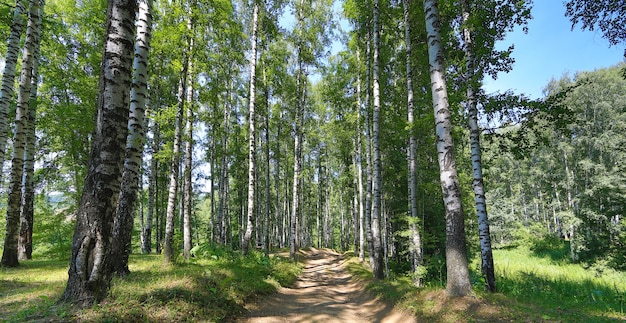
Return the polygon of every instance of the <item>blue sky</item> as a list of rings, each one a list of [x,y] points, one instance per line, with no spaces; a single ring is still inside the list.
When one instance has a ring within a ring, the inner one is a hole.
[[[520,28],[507,36],[507,39],[500,44],[501,48],[505,48],[513,43],[515,47],[513,55],[516,61],[512,71],[507,74],[501,72],[497,80],[493,80],[489,77],[485,80],[484,89],[489,92],[512,90],[516,93],[523,93],[533,98],[543,98],[542,90],[552,78],[559,78],[565,73],[571,74],[581,71],[587,71],[612,66],[623,61],[624,47],[610,47],[599,31],[582,31],[578,25],[572,31],[569,19],[564,16],[565,8],[561,0],[535,0],[532,12],[533,19],[529,23],[529,34],[524,34]]]

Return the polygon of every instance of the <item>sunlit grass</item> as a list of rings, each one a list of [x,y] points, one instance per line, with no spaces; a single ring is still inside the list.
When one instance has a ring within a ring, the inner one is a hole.
[[[569,321],[626,319],[624,299],[626,292],[626,273],[613,271],[609,269],[601,270],[594,268],[586,268],[579,264],[572,264],[554,260],[549,257],[538,256],[526,248],[519,248],[511,250],[494,250],[494,258],[499,291],[520,301],[540,306],[545,312],[544,316],[552,318],[560,317],[565,318]]]
[[[484,289],[479,269],[480,259],[474,259],[471,265],[475,296],[459,298],[448,298],[438,282],[427,282],[427,287],[423,288],[414,287],[409,276],[393,276],[386,280],[371,281],[371,272],[355,258],[350,259],[347,267],[353,276],[367,283],[367,289],[374,294],[415,315],[420,322],[607,322],[626,321],[624,297],[626,293],[626,273],[618,272],[604,268],[586,268],[579,264],[571,264],[566,261],[552,258],[548,255],[538,255],[526,248],[506,250],[494,250],[494,256],[498,293],[487,293]]]
[[[207,322],[224,321],[241,313],[245,302],[254,296],[274,292],[279,286],[292,284],[301,271],[301,265],[289,263],[286,259],[275,257],[267,258],[255,253],[245,258],[234,252],[220,252],[219,256],[199,257],[190,262],[166,266],[162,265],[162,255],[131,255],[129,267],[132,273],[125,277],[114,277],[110,295],[103,303],[84,309],[79,309],[69,304],[57,303],[66,285],[68,261],[24,261],[19,268],[0,268],[0,322],[15,322],[39,320],[44,321],[135,322]]]

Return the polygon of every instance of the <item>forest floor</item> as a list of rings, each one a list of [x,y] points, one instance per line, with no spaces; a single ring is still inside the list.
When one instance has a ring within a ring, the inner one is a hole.
[[[408,322],[417,322],[412,316],[394,309],[394,307],[369,293],[362,283],[353,278],[346,267],[346,260],[343,255],[327,249],[318,249],[312,248],[301,252],[305,266],[301,275],[292,287],[280,287],[277,293],[260,298],[255,302],[245,305],[249,312],[243,317],[239,318],[237,322],[261,323],[284,322],[391,322],[397,323]]]

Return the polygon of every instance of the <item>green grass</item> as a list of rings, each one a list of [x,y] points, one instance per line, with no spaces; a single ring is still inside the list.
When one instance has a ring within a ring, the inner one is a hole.
[[[484,291],[482,281],[479,277],[479,259],[475,259],[471,265],[475,296],[451,299],[445,296],[445,291],[439,286],[439,282],[432,282],[424,288],[413,287],[409,276],[395,276],[388,280],[372,281],[370,272],[354,258],[347,266],[352,275],[368,283],[366,288],[374,294],[415,315],[419,321],[434,322],[607,322],[626,321],[626,273],[596,267],[586,268],[579,264],[569,264],[559,256],[557,251],[536,253],[526,248],[493,251],[496,270],[498,293],[493,294]]]
[[[24,261],[19,268],[0,268],[0,322],[41,321],[132,322],[213,322],[227,320],[241,313],[245,302],[255,296],[274,292],[279,286],[292,284],[301,271],[301,265],[289,263],[286,259],[278,257],[266,258],[256,252],[245,258],[233,252],[215,251],[206,253],[207,257],[170,266],[162,266],[162,255],[132,255],[129,266],[132,273],[126,277],[113,279],[110,296],[100,304],[84,309],[79,309],[69,304],[57,303],[64,289],[67,278],[68,261]]]

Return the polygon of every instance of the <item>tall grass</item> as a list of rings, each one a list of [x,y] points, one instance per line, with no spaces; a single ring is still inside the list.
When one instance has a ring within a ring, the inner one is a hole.
[[[433,281],[426,282],[426,287],[420,288],[412,286],[410,275],[393,275],[390,279],[373,281],[364,265],[355,260],[349,263],[348,268],[352,275],[368,282],[366,289],[384,299],[397,304],[417,317],[418,321],[433,322],[607,322],[626,321],[626,273],[612,270],[605,266],[586,266],[582,264],[572,264],[567,261],[568,246],[561,242],[556,248],[545,249],[524,247],[494,250],[494,260],[497,279],[498,292],[494,294],[486,292],[480,273],[480,259],[473,259],[471,266],[471,274],[475,295],[471,297],[459,298],[448,298],[436,275],[431,275]]]
[[[548,253],[538,254],[527,248],[521,247],[510,250],[494,250],[494,258],[499,291],[504,294],[524,303],[535,304],[543,309],[545,318],[566,319],[570,321],[596,321],[626,319],[624,298],[626,294],[626,273],[616,271],[606,268],[584,266],[580,264],[571,264],[558,259]]]

